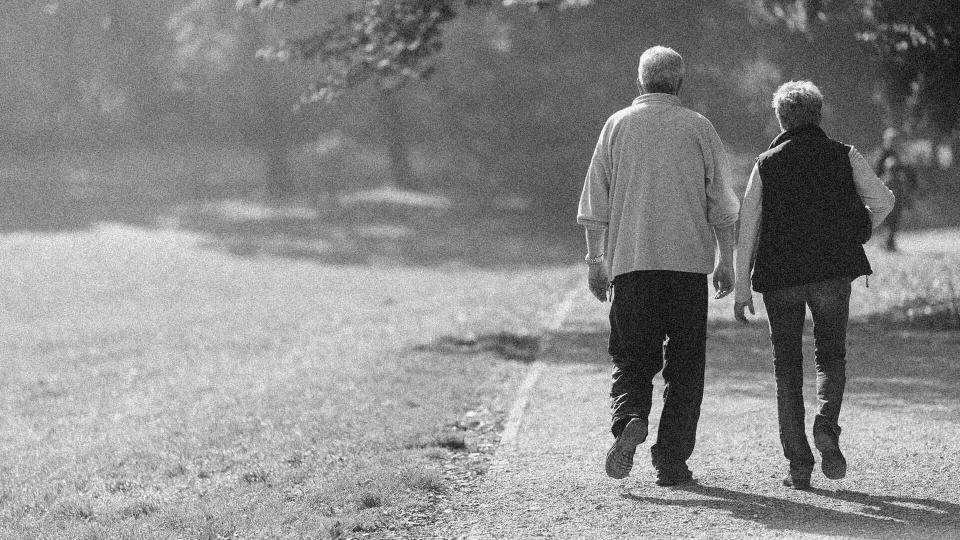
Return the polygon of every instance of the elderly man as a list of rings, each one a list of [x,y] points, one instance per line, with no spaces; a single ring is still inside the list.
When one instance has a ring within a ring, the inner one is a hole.
[[[813,426],[814,443],[821,455],[821,468],[827,479],[843,479],[848,465],[839,447],[840,426],[838,422],[845,384],[846,332],[852,279],[872,273],[862,245],[893,207],[894,198],[857,149],[829,138],[819,126],[823,99],[820,90],[809,81],[791,81],[781,86],[773,96],[773,107],[783,131],[757,160],[741,208],[734,318],[747,323],[744,308],[754,312],[750,287],[751,267],[753,289],[763,294],[773,347],[780,438],[790,469],[782,484],[797,489],[809,489],[814,459],[805,434],[802,388],[802,337],[807,305],[813,318],[819,407]]]
[[[609,350],[614,364],[612,390],[612,430],[615,440],[606,457],[606,474],[620,480],[630,474],[636,447],[646,439],[652,398],[652,379],[662,369],[666,385],[657,441],[650,450],[660,485],[675,485],[693,478],[686,462],[693,452],[703,393],[707,307],[707,274],[713,270],[718,299],[730,293],[734,282],[732,254],[739,203],[730,186],[729,169],[723,146],[712,124],[701,115],[682,106],[678,95],[684,74],[683,59],[672,49],[659,46],[646,50],[640,58],[638,83],[641,93],[630,106],[613,114],[603,126],[583,187],[577,220],[586,230],[589,290],[602,302],[612,290]],[[714,269],[717,244],[721,255]]]

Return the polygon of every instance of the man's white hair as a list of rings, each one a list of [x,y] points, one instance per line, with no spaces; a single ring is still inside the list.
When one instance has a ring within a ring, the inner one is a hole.
[[[790,81],[780,86],[773,95],[772,105],[782,128],[787,131],[804,125],[819,125],[821,121],[821,114],[823,102],[823,95],[819,88],[810,81]]]
[[[675,94],[679,91],[684,73],[684,63],[682,57],[672,48],[657,45],[648,49],[641,55],[638,68],[638,80],[643,91],[649,93],[653,92]]]

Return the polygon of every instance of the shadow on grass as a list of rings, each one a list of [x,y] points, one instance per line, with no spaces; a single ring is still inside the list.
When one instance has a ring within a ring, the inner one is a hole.
[[[0,204],[0,233],[17,232],[37,232],[42,233],[83,230],[104,222],[118,222],[140,227],[155,227],[162,216],[169,213],[175,202],[155,202],[151,201],[119,203],[83,201],[64,201],[52,196],[41,204],[30,207],[19,204]]]
[[[117,197],[113,200],[75,200],[53,194],[28,203],[0,204],[0,232],[55,232],[87,229],[103,222],[114,222],[147,228],[172,227],[202,234],[206,239],[200,246],[242,257],[275,257],[335,265],[409,265],[424,266],[463,265],[480,268],[512,268],[520,266],[556,266],[574,263],[582,250],[582,239],[574,220],[535,209],[526,210],[458,204],[442,209],[373,203],[351,207],[268,204],[250,199],[152,198]]]
[[[581,250],[575,224],[571,221],[564,226],[557,217],[529,211],[459,206],[443,210],[382,205],[349,209],[276,208],[237,201],[217,204],[198,205],[181,209],[175,217],[179,227],[205,234],[210,239],[204,247],[225,251],[240,257],[274,256],[337,265],[364,265],[369,264],[434,266],[459,264],[480,268],[507,268],[521,266],[555,266],[573,263]]]
[[[667,506],[679,506],[693,508],[708,508],[723,511],[738,519],[760,523],[768,528],[795,533],[826,535],[848,535],[860,537],[937,537],[947,531],[955,531],[960,521],[960,506],[949,502],[930,499],[915,499],[881,495],[877,496],[851,491],[831,491],[816,489],[809,492],[821,496],[864,505],[862,512],[847,512],[777,497],[771,497],[694,483],[678,487],[679,490],[706,497],[711,499],[678,499],[644,496],[626,493],[622,497],[638,502]]]
[[[412,347],[413,351],[437,352],[448,354],[470,355],[491,352],[505,359],[528,363],[536,359],[540,351],[541,339],[537,336],[515,334],[507,332],[500,332],[491,334],[459,336],[442,336],[428,344]]]

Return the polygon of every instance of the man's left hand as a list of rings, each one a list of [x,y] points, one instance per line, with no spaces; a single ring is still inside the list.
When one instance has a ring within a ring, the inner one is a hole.
[[[732,292],[735,281],[735,272],[732,263],[728,261],[721,260],[717,265],[713,274],[713,284],[716,291],[715,299],[723,298]]]

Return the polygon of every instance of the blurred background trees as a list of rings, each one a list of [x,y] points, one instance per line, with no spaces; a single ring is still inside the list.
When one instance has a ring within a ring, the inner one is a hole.
[[[948,135],[960,126],[960,5],[949,0],[860,0],[856,2],[825,2],[821,0],[766,0],[768,10],[793,30],[815,40],[827,28],[838,28],[855,33],[857,39],[864,43],[877,68],[878,95],[883,106],[888,125],[917,134]]]
[[[752,0],[635,2],[630,0],[288,0],[285,10],[274,0],[242,0],[239,13],[233,0],[15,0],[0,13],[2,25],[0,133],[5,160],[0,170],[0,225],[18,227],[56,223],[82,225],[82,216],[109,205],[136,214],[160,205],[191,200],[232,197],[304,201],[322,208],[343,193],[382,186],[440,194],[479,208],[491,206],[539,215],[537,223],[567,223],[597,134],[607,116],[634,98],[636,61],[641,51],[657,43],[675,47],[687,60],[689,72],[681,97],[686,104],[710,118],[743,169],[778,131],[768,103],[774,87],[791,78],[811,78],[827,93],[826,127],[833,135],[870,152],[887,124],[898,124],[929,145],[928,155],[955,155],[960,98],[958,8],[952,0],[835,2]]]

